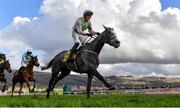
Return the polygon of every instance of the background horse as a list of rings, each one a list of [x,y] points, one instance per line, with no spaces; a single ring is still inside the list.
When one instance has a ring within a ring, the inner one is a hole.
[[[2,91],[3,93],[5,91],[7,79],[6,80],[4,70],[8,71],[10,74],[12,71],[11,66],[8,59],[7,61],[6,59],[6,61],[0,64],[0,81],[5,83],[4,84]]]
[[[35,81],[36,81],[34,77],[33,67],[35,66],[39,67],[39,63],[36,55],[34,58],[32,55],[31,59],[26,67],[22,68],[21,68],[17,71],[14,73],[14,76],[12,82],[12,92],[11,96],[13,96],[14,89],[17,82],[21,83],[20,84],[19,95],[21,95],[21,92],[23,83],[26,83],[28,87],[29,91],[29,92],[33,92],[35,87]],[[34,83],[32,90],[30,89],[30,85],[28,81],[33,81]]]
[[[90,96],[90,92],[91,84],[93,77],[94,76],[95,76],[104,83],[106,87],[107,87],[111,90],[115,89],[115,87],[114,87],[107,82],[103,77],[97,70],[99,63],[99,59],[98,57],[105,43],[110,44],[108,45],[115,47],[113,48],[117,48],[120,46],[120,42],[117,38],[115,33],[114,32],[113,28],[107,27],[104,26],[105,30],[97,37],[90,43],[88,43],[82,47],[81,47],[77,56],[77,59],[72,63],[67,63],[69,62],[64,63],[63,60],[64,56],[67,52],[68,51],[63,51],[56,55],[45,67],[41,67],[42,70],[47,69],[52,66],[52,73],[51,78],[49,82],[49,85],[46,91],[47,91],[47,98],[49,98],[50,92],[51,91],[52,91],[57,82],[62,79],[66,76],[70,74],[71,70],[72,71],[79,73],[86,73],[88,74],[87,87],[87,95],[88,99]],[[58,73],[61,72],[60,74]]]

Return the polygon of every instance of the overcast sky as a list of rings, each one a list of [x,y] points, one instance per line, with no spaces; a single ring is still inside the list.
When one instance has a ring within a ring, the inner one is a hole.
[[[81,16],[85,9],[91,9],[94,13],[92,20],[92,25],[94,30],[100,32],[104,31],[103,30],[102,24],[114,28],[119,40],[121,41],[121,45],[117,50],[108,45],[105,45],[100,55],[101,64],[98,69],[103,75],[124,75],[147,76],[180,76],[180,37],[180,12],[177,1],[174,6],[168,5],[172,2],[164,2],[157,0],[42,0],[28,0],[25,2],[22,0],[16,0],[19,8],[21,8],[17,11],[11,12],[6,12],[5,8],[10,8],[9,4],[15,4],[8,0],[0,0],[0,9],[1,11],[0,18],[5,18],[5,15],[13,17],[12,20],[6,21],[0,25],[0,51],[7,54],[7,57],[10,61],[14,69],[20,68],[21,56],[28,49],[32,49],[34,55],[38,55],[39,60],[42,65],[48,62],[59,52],[65,49],[70,49],[73,44],[73,40],[71,36],[72,27],[76,19]],[[24,7],[29,5],[31,7]]]

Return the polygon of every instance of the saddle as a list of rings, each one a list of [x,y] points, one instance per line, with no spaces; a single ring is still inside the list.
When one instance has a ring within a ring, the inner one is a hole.
[[[21,66],[17,72],[16,70],[15,76],[21,75],[23,72],[25,68],[24,66]]]

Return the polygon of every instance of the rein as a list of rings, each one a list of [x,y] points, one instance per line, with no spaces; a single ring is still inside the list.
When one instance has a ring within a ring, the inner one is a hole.
[[[33,63],[32,65],[29,61],[29,64],[25,67],[23,71],[25,71],[25,69],[28,73],[33,70]]]
[[[90,36],[86,37],[83,43],[81,44],[84,45],[85,45],[85,41],[86,41],[88,37],[90,37],[90,39],[86,42],[89,42],[92,38],[102,43],[106,43],[100,39],[96,39],[99,37],[94,35],[91,37]],[[103,37],[102,35],[101,39]]]

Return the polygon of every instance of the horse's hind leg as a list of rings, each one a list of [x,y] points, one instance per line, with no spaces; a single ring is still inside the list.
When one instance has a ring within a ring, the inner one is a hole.
[[[88,75],[87,86],[87,98],[90,98],[90,94],[91,84],[93,78],[93,74],[89,73]]]
[[[70,74],[70,70],[69,69],[65,69],[65,68],[61,70],[61,74],[58,76],[53,84],[52,88],[50,89],[54,89],[55,86],[57,82],[65,77]]]
[[[114,87],[106,81],[102,75],[96,70],[95,72],[94,70],[94,75],[101,81],[104,83],[107,88],[109,88],[109,90],[114,90],[116,88]]]
[[[6,85],[7,80],[5,79],[3,80],[4,84],[2,91],[3,93],[5,91]]]
[[[14,77],[12,81],[12,87],[11,98],[13,95],[14,89],[17,82],[17,78]]]
[[[49,98],[50,92],[51,91],[52,91],[51,87],[52,89],[52,84],[55,82],[56,76],[55,77],[51,77],[50,82],[49,80],[49,85],[46,91],[47,93],[46,97]]]
[[[47,93],[46,97],[49,98],[50,92],[51,90],[52,92],[52,87],[56,79],[58,74],[59,74],[59,70],[58,69],[54,70],[54,68],[52,68],[52,72],[51,79],[50,79],[48,87],[46,91]]]
[[[21,95],[22,87],[23,83],[20,83],[19,95],[20,97]]]
[[[50,92],[51,91],[53,90],[57,82],[62,79],[66,76],[70,74],[70,70],[63,68],[65,69],[61,69],[61,73],[58,77],[57,75],[58,75],[60,70],[55,70],[58,72],[54,72],[54,74],[52,74],[51,81],[50,79],[48,90],[47,88],[47,93],[46,97],[49,98]],[[57,74],[55,74],[55,73],[56,73]]]

